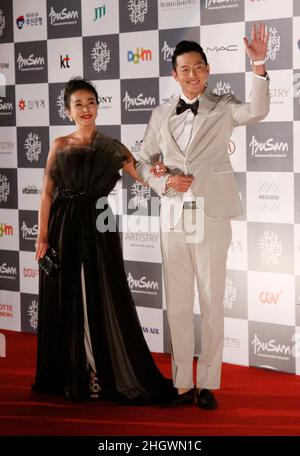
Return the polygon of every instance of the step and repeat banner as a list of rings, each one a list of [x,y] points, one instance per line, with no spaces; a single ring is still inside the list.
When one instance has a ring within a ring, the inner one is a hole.
[[[261,123],[236,129],[228,145],[228,150],[236,175],[245,214],[232,222],[233,237],[229,252],[224,304],[225,314],[225,336],[224,361],[236,364],[259,366],[292,373],[300,374],[300,212],[300,2],[295,0],[29,0],[1,0],[0,15],[0,328],[36,333],[38,301],[38,268],[34,258],[34,246],[37,233],[38,206],[42,187],[43,172],[50,143],[55,137],[67,134],[74,129],[63,108],[63,86],[70,77],[80,75],[91,80],[98,89],[100,100],[97,124],[100,131],[120,139],[138,159],[143,137],[152,109],[181,90],[171,75],[171,56],[176,43],[185,38],[199,41],[207,55],[211,70],[209,84],[218,95],[231,90],[241,101],[249,101],[251,96],[251,67],[244,51],[243,36],[250,36],[251,24],[264,21],[270,34],[267,58],[267,66],[271,81],[271,111]],[[133,295],[146,339],[152,352],[168,352],[170,345],[164,298],[158,219],[159,209],[153,192],[125,175],[111,194],[111,202],[118,219],[129,286]],[[195,289],[195,320],[200,319],[200,309]],[[199,351],[199,338],[197,333],[195,351]]]

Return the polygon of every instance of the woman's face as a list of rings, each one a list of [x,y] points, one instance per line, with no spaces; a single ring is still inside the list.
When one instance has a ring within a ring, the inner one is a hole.
[[[70,107],[68,113],[73,119],[78,127],[85,127],[95,125],[95,121],[97,116],[98,111],[98,107],[97,102],[95,96],[91,91],[85,89],[81,89],[72,93],[70,97]]]

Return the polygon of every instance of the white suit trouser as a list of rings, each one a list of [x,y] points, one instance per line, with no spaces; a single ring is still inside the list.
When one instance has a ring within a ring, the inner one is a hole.
[[[168,320],[170,329],[172,352],[172,371],[174,386],[178,388],[190,388],[194,387],[193,373],[194,341],[194,321],[193,316],[194,294],[194,279],[196,279],[199,296],[201,314],[200,327],[195,329],[200,332],[201,350],[197,365],[196,384],[197,388],[220,389],[224,334],[224,312],[223,301],[225,286],[227,252],[230,245],[232,236],[230,219],[213,220],[204,218],[204,236],[202,241],[197,243],[186,243],[187,234],[184,229],[180,231],[176,231],[177,224],[173,230],[161,232],[161,239]],[[184,209],[179,223],[181,226],[194,209]]]

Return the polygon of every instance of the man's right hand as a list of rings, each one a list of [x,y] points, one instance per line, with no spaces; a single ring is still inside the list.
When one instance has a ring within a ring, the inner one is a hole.
[[[194,177],[192,176],[187,175],[183,174],[170,175],[167,181],[167,189],[170,188],[176,191],[184,193],[187,192],[191,185],[193,181]]]

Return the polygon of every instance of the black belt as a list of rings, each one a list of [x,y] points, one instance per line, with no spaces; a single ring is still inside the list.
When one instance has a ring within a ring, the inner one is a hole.
[[[58,196],[61,198],[76,198],[80,197],[89,198],[93,198],[93,195],[85,190],[81,190],[75,191],[71,189],[67,188],[59,188],[58,191]]]

